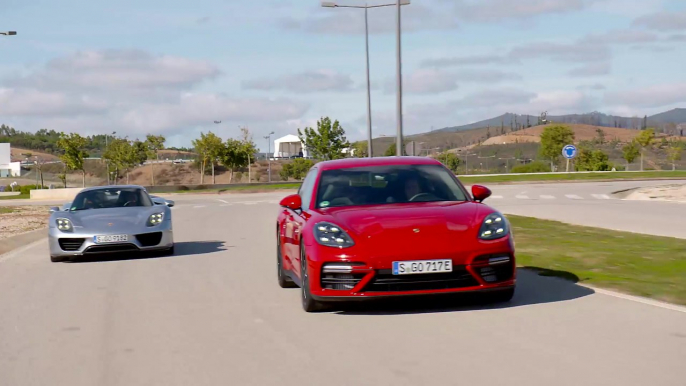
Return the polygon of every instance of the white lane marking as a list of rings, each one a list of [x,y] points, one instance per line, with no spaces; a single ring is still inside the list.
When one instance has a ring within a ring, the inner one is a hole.
[[[597,199],[604,199],[606,200],[611,198],[608,195],[604,194],[592,194],[593,197]]]
[[[541,199],[546,199],[548,200],[555,199],[555,196],[549,195],[540,195]]]
[[[203,208],[207,206],[205,205],[197,205],[192,208]]]
[[[515,197],[518,199],[528,199],[530,198],[526,195],[516,195]]]
[[[497,195],[495,195],[490,197],[493,199],[503,199],[503,196]],[[276,203],[278,203],[277,201]]]
[[[8,252],[0,256],[0,263],[5,262],[16,256],[21,254],[38,245],[45,242],[47,239],[47,235],[46,237],[14,250]]]
[[[255,205],[261,202],[258,201],[256,202],[242,202],[242,204],[247,205]]]
[[[662,302],[650,299],[641,297],[629,295],[617,292],[599,288],[583,284],[577,283],[583,286],[591,289],[598,293],[622,299],[640,303],[657,307],[670,310],[679,312],[686,313],[686,307],[681,306],[673,304]]]
[[[226,201],[221,199],[218,199],[216,200],[225,204],[229,204],[230,203]]]
[[[571,194],[565,195],[568,199],[582,200],[583,198],[577,195]]]

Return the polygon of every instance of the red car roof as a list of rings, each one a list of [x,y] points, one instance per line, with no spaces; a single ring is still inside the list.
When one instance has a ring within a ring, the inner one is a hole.
[[[352,168],[374,166],[405,165],[440,165],[440,162],[432,158],[424,157],[419,157],[404,156],[400,157],[384,157],[362,158],[351,158],[321,162],[316,165],[319,170],[330,170]]]

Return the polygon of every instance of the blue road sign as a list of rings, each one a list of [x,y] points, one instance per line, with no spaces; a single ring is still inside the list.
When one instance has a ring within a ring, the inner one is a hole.
[[[577,148],[573,145],[567,145],[563,148],[562,152],[563,156],[568,159],[572,159],[576,157],[577,153]]]

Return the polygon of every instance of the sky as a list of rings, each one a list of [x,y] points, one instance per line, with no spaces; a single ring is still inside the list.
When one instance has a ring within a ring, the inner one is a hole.
[[[17,36],[0,36],[0,122],[28,132],[44,128],[87,135],[111,133],[141,139],[148,133],[165,135],[169,146],[188,146],[202,132],[212,131],[224,138],[239,137],[239,127],[249,127],[260,150],[267,149],[266,135],[273,131],[272,140],[312,125],[323,115],[341,121],[350,141],[366,139],[366,99],[364,13],[363,9],[323,8],[318,0],[210,0],[196,1],[162,0],[99,2],[80,0],[0,0],[0,31],[17,30]],[[686,105],[686,0],[414,0],[402,9],[402,50],[404,135],[479,121],[508,112],[535,115],[547,110],[551,115],[597,111],[626,116],[650,115]],[[394,136],[396,128],[396,7],[369,9],[373,136]],[[364,5],[364,0],[339,0],[339,4]],[[369,0],[369,4],[384,4],[383,0]]]

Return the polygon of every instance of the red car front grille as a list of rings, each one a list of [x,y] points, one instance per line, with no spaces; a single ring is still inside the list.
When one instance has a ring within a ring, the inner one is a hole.
[[[478,281],[463,267],[453,266],[453,272],[437,274],[399,275],[393,275],[391,270],[379,270],[373,279],[364,287],[363,292],[395,292],[412,291],[435,290],[452,289],[470,287],[479,285]]]

